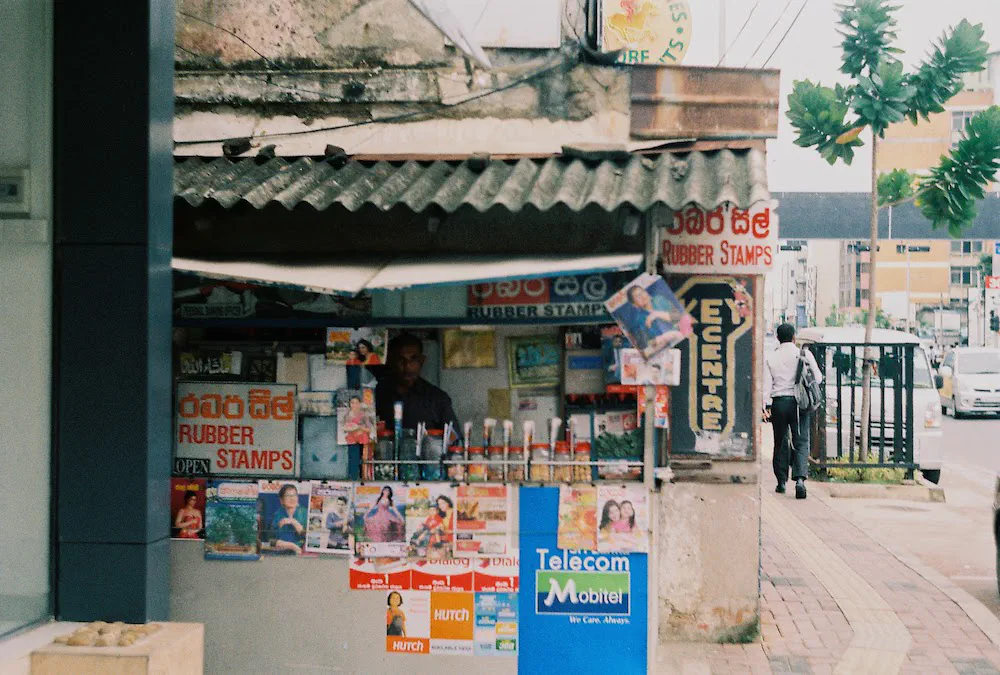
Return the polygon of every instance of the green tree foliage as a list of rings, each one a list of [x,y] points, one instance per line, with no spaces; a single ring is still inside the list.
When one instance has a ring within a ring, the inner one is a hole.
[[[972,222],[976,216],[976,202],[985,197],[987,186],[1000,167],[1000,107],[994,106],[977,115],[967,122],[964,137],[929,175],[921,180],[917,200],[923,214],[937,226],[947,226],[952,237],[960,237],[962,227]]]
[[[944,103],[962,89],[964,74],[983,69],[989,49],[982,25],[963,20],[941,37],[915,71],[907,74],[895,55],[901,51],[892,46],[896,37],[894,12],[898,7],[881,0],[857,0],[853,5],[839,5],[843,58],[841,71],[854,79],[854,85],[830,88],[807,80],[795,82],[789,98],[788,117],[797,133],[796,145],[815,148],[832,165],[839,159],[850,165],[857,147],[864,145],[858,134],[867,127],[881,139],[889,125],[909,119],[913,124],[932,113],[944,111]],[[918,205],[935,227],[946,226],[954,237],[976,217],[975,203],[985,195],[985,189],[1000,165],[1000,111],[995,107],[979,114],[967,124],[966,137],[916,187]],[[912,193],[904,193],[903,175],[893,172],[885,183],[887,190],[884,197],[880,180],[880,206],[911,199]]]
[[[877,188],[878,196],[878,202],[880,207],[897,205],[908,201],[914,198],[916,194],[915,186],[918,179],[914,174],[902,169],[895,169],[890,172],[881,174],[878,178]]]
[[[876,310],[875,319],[875,327],[882,329],[892,329],[892,323],[888,315],[880,308]],[[861,323],[867,323],[868,317],[868,310],[862,310],[860,313]]]

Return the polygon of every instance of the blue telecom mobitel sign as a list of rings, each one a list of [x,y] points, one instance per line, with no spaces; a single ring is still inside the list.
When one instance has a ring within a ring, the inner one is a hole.
[[[534,673],[545,670],[586,673],[608,672],[623,673],[646,673],[647,558],[645,554],[617,554],[559,549],[557,543],[559,488],[521,487],[520,492],[520,543],[521,559],[519,672]]]

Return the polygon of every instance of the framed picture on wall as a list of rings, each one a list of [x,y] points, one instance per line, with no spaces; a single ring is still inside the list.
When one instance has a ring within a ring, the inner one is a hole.
[[[496,368],[495,335],[494,330],[477,330],[445,329],[442,333],[442,337],[444,361],[443,366],[448,369],[473,368]]]
[[[534,335],[508,338],[508,362],[510,387],[541,387],[558,386],[559,382],[562,357],[562,346],[558,335]]]

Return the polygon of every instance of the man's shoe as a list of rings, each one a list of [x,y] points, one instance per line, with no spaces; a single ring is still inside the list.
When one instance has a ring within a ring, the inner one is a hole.
[[[784,494],[786,491],[785,483],[783,482],[779,482],[775,488],[775,492],[780,494]]]
[[[805,484],[803,480],[800,479],[796,481],[796,491],[795,493],[796,499],[807,499],[807,492]]]

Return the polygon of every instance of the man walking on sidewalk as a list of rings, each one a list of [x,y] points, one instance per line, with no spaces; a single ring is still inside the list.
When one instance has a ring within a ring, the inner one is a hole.
[[[792,477],[796,483],[796,499],[805,499],[807,495],[805,483],[808,470],[810,420],[811,412],[800,411],[795,394],[801,359],[802,368],[811,368],[817,383],[822,381],[822,374],[810,350],[799,350],[794,343],[795,329],[788,323],[779,326],[776,331],[779,347],[766,356],[764,367],[764,421],[771,421],[774,434],[774,444],[773,467],[777,482],[776,492],[784,494],[790,468]],[[792,447],[791,458],[786,448],[786,436],[791,433]]]

